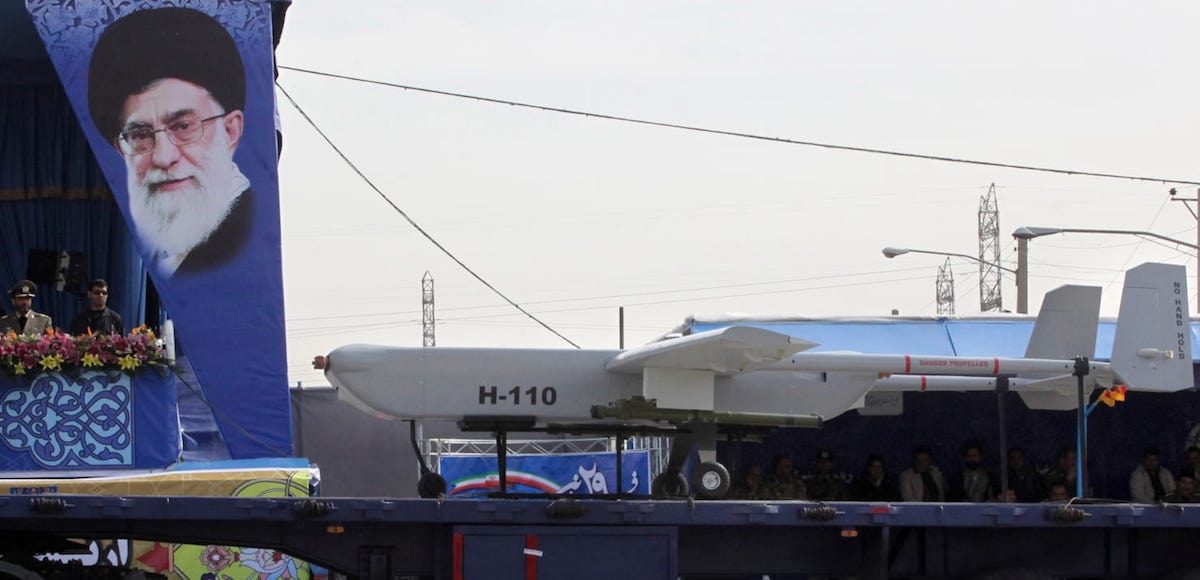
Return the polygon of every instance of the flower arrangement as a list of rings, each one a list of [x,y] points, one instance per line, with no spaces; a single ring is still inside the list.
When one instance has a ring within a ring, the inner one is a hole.
[[[140,326],[124,336],[116,334],[91,334],[76,336],[51,330],[42,336],[18,335],[12,332],[0,336],[0,371],[12,376],[20,376],[46,371],[97,370],[117,370],[132,373],[146,367],[166,368],[167,362],[162,342],[146,326]]]

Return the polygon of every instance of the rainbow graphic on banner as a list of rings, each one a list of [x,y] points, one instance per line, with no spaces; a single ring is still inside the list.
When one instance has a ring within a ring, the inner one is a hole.
[[[580,495],[625,493],[634,494],[649,494],[649,451],[641,450],[622,452],[622,473],[618,475],[616,467],[616,453],[597,453],[538,455],[509,455],[507,459],[508,470],[505,491],[511,493],[548,494],[573,494]],[[497,457],[490,455],[442,456],[438,463],[439,472],[449,483],[448,495],[457,498],[483,497],[500,490]]]
[[[537,493],[557,493],[560,486],[552,480],[530,473],[511,470],[507,473],[507,486],[510,491],[517,491],[518,486],[522,486],[533,489]],[[492,472],[479,477],[466,478],[451,482],[450,495],[461,495],[479,491],[499,491],[499,476],[497,472]]]

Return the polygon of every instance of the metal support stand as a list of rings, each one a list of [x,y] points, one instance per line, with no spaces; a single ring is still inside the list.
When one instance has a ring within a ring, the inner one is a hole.
[[[623,497],[625,493],[623,482],[623,452],[626,441],[626,436],[623,432],[619,432],[615,435],[616,445],[615,455],[616,477],[616,494],[618,498]]]
[[[682,433],[678,428],[647,425],[555,424],[538,427],[534,416],[500,416],[477,415],[465,417],[457,423],[462,432],[488,432],[494,437],[497,462],[497,479],[498,489],[487,496],[494,499],[502,498],[509,499],[530,498],[543,499],[563,496],[565,494],[523,493],[512,493],[508,491],[507,465],[508,447],[508,435],[513,432],[522,433],[576,434],[586,432],[616,437],[618,444],[618,469],[623,469],[624,465],[622,453],[626,442],[631,435],[663,435],[674,436]],[[630,497],[634,495],[623,491],[619,494],[590,494],[590,499],[615,499],[619,496]]]
[[[1087,464],[1087,439],[1086,420],[1087,394],[1085,390],[1085,378],[1089,373],[1089,362],[1087,357],[1076,357],[1073,374],[1077,379],[1078,405],[1076,417],[1077,421],[1077,482],[1076,497],[1085,498],[1088,489]]]
[[[408,421],[410,428],[410,441],[415,455],[419,465],[420,473],[423,476],[431,472],[431,469],[429,468],[424,456],[421,451],[418,440],[416,420],[410,420]]]
[[[498,482],[499,488],[498,490],[500,494],[507,494],[507,431],[499,428],[496,432],[498,470]]]
[[[1003,501],[1007,501],[1007,492],[1009,488],[1008,458],[1006,408],[1007,394],[1009,390],[1009,376],[997,376],[996,381],[996,387],[998,410],[999,446],[998,452],[1000,456],[1000,488],[999,493]]]

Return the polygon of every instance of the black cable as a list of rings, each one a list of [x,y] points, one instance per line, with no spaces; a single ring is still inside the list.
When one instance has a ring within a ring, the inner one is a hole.
[[[367,185],[429,241],[472,276],[509,304],[550,332],[554,334],[576,348],[581,348],[580,346],[526,310],[514,301],[509,298],[490,283],[474,271],[433,237],[392,201],[345,155],[306,113],[282,86],[276,83],[276,85],[290,103],[325,141]]]
[[[757,292],[728,294],[712,296],[705,296],[627,303],[622,306],[632,307],[682,303],[718,299],[785,294],[821,290],[838,289],[927,279],[927,275],[914,277],[898,278],[819,286],[812,286]],[[469,321],[507,316],[503,314],[484,314],[472,316],[443,318],[439,322]],[[542,314],[548,313],[571,312],[614,308],[614,305],[577,307],[542,311]]]
[[[799,140],[678,124],[561,108],[419,87],[281,65],[277,68],[303,73],[433,94],[580,116],[712,134],[806,146],[945,162],[987,166],[1018,170],[1118,179],[1192,185],[1200,185],[1200,181],[1195,181],[1091,172],[994,162],[906,152]]]

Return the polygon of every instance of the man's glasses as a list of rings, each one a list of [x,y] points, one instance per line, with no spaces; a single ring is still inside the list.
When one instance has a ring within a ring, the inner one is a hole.
[[[141,155],[149,152],[154,149],[157,133],[163,132],[172,144],[177,146],[186,145],[203,139],[205,123],[228,115],[228,112],[217,115],[202,119],[193,114],[183,116],[172,121],[165,127],[161,129],[154,129],[147,127],[134,128],[120,133],[118,140],[122,151],[128,155]]]

